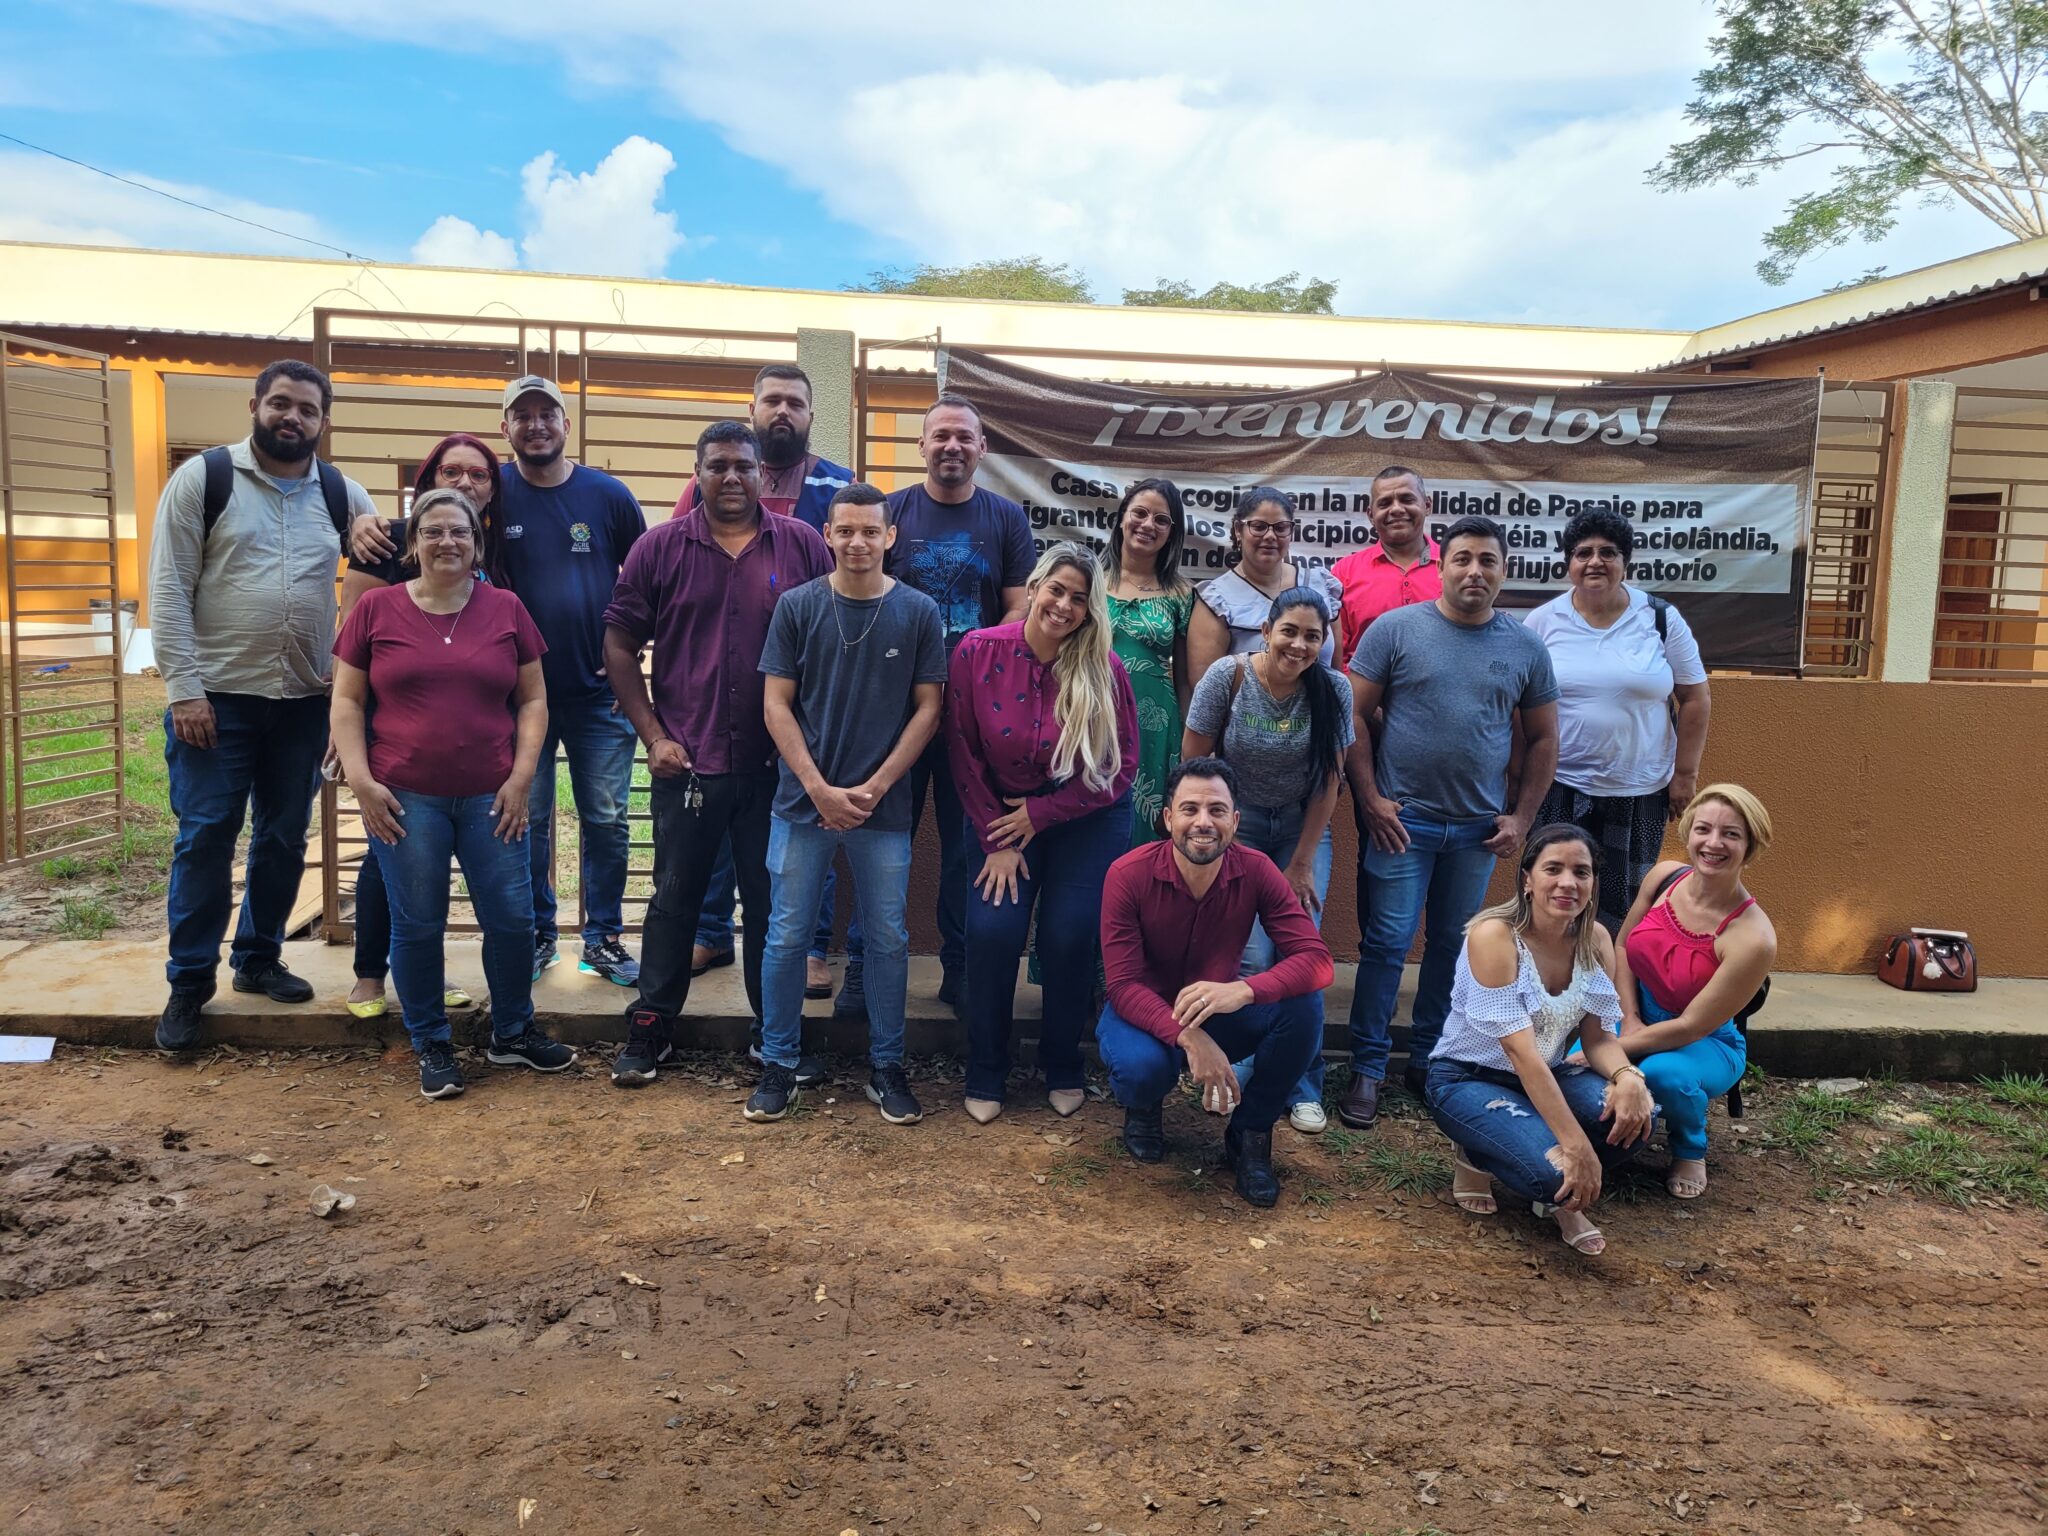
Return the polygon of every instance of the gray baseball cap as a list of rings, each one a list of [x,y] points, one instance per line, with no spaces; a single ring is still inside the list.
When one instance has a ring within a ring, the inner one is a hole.
[[[543,394],[567,414],[567,403],[559,387],[551,380],[539,375],[526,375],[514,380],[505,387],[502,411],[508,413],[521,397],[535,393]]]

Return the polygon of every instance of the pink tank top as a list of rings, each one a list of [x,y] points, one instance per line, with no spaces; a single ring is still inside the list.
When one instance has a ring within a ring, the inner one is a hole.
[[[1683,1012],[1707,985],[1719,967],[1714,942],[1729,924],[1756,902],[1754,896],[1745,899],[1710,935],[1694,933],[1680,925],[1670,904],[1671,891],[1694,871],[1689,867],[1678,873],[1627,938],[1625,949],[1632,974],[1666,1010],[1675,1015]]]

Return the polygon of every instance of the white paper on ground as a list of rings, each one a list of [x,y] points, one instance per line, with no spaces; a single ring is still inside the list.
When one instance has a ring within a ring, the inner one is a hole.
[[[0,1035],[0,1064],[45,1062],[51,1059],[55,1037]]]

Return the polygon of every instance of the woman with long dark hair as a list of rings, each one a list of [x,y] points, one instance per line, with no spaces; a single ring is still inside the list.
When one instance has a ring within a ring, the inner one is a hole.
[[[1171,480],[1156,477],[1137,480],[1124,491],[1110,535],[1103,568],[1113,649],[1123,662],[1137,704],[1138,760],[1132,791],[1131,846],[1158,839],[1166,778],[1180,758],[1182,725],[1193,680],[1188,663],[1187,636],[1196,593],[1179,568],[1187,529],[1182,494]]]
[[[1494,1212],[1493,1181],[1555,1220],[1567,1245],[1588,1255],[1604,1251],[1605,1239],[1584,1213],[1599,1200],[1605,1168],[1627,1161],[1648,1135],[1655,1108],[1646,1079],[1615,1035],[1624,1010],[1610,973],[1615,963],[1613,941],[1597,920],[1598,854],[1584,831],[1566,822],[1533,830],[1521,851],[1514,896],[1473,916],[1455,968],[1449,1014],[1429,1063],[1425,1099],[1434,1119],[1458,1148],[1452,1197],[1469,1214]]]
[[[1317,591],[1298,586],[1277,595],[1262,627],[1263,650],[1216,660],[1195,687],[1181,744],[1182,757],[1217,756],[1230,764],[1238,778],[1239,843],[1265,854],[1282,870],[1304,910],[1319,928],[1332,865],[1331,815],[1336,802],[1344,756],[1354,737],[1352,692],[1347,679],[1321,660],[1336,614]],[[1323,1067],[1319,1049],[1317,1059],[1289,1093],[1289,1122],[1299,1132],[1316,1135],[1328,1125],[1322,1105]],[[1272,967],[1275,948],[1262,927],[1255,923],[1243,956],[1241,974],[1255,975]],[[1250,1070],[1249,1062],[1238,1065],[1241,1080]],[[1320,1028],[1321,996],[1313,1000]]]
[[[1232,512],[1225,572],[1202,584],[1189,628],[1190,676],[1199,680],[1220,656],[1254,652],[1263,646],[1262,629],[1272,602],[1284,591],[1305,586],[1316,592],[1332,615],[1340,611],[1343,589],[1329,570],[1293,560],[1292,549],[1297,513],[1294,497],[1268,485],[1244,490]],[[1335,665],[1337,631],[1332,623],[1319,659],[1324,665]]]
[[[500,562],[501,540],[497,517],[499,461],[491,447],[473,434],[454,433],[437,442],[420,466],[410,498],[415,506],[433,489],[461,491],[478,511],[482,536],[477,552],[477,579],[504,586]],[[345,1005],[352,1016],[366,1020],[382,1016],[387,1008],[385,990],[392,936],[390,911],[379,863],[366,852],[359,866],[354,919],[355,982]],[[351,552],[342,584],[340,618],[344,626],[365,593],[402,583],[418,571],[406,562],[407,520],[399,517],[385,524],[396,550],[386,560],[367,562]],[[465,989],[447,987],[443,1006],[455,1011],[475,1006]]]

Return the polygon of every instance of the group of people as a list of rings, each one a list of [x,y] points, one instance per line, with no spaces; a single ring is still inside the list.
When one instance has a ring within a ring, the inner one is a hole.
[[[1742,875],[1772,835],[1766,810],[1739,785],[1697,786],[1711,703],[1697,644],[1678,609],[1626,583],[1633,530],[1618,514],[1581,513],[1564,530],[1570,588],[1523,619],[1495,607],[1508,555],[1499,524],[1463,516],[1430,538],[1423,477],[1390,465],[1371,482],[1372,544],[1325,569],[1293,558],[1294,501],[1271,486],[1237,494],[1225,573],[1192,587],[1182,493],[1163,477],[1128,486],[1101,556],[1070,542],[1037,551],[1023,508],[976,482],[987,439],[973,404],[943,393],[922,421],[923,481],[887,496],[809,451],[810,381],[791,364],[761,369],[748,418],[706,427],[675,513],[652,528],[618,479],[567,459],[568,405],[548,378],[514,379],[502,398],[510,464],[467,433],[441,440],[421,464],[407,518],[390,523],[314,452],[333,400],[317,369],[285,360],[257,380],[250,438],[170,477],[151,555],[151,604],[178,837],[169,889],[171,994],[157,1033],[166,1052],[198,1044],[229,914],[229,866],[244,814],[253,813],[247,889],[229,957],[236,989],[310,1000],[279,948],[322,762],[352,787],[371,843],[357,886],[355,1015],[381,1014],[388,969],[429,1098],[461,1093],[442,955],[453,857],[483,932],[493,1063],[557,1071],[576,1054],[535,1027],[531,985],[557,957],[553,764],[565,752],[582,828],[583,970],[632,991],[611,1081],[644,1086],[670,1057],[694,976],[734,958],[733,901],[749,914],[738,947],[761,1073],[744,1116],[777,1121],[826,1070],[802,1041],[803,999],[828,995],[836,861],[851,875],[855,910],[835,1012],[869,1020],[869,1097],[895,1125],[922,1118],[904,1063],[910,849],[927,800],[936,812],[941,996],[965,1020],[966,1113],[987,1124],[1007,1101],[1017,977],[1028,948],[1044,995],[1037,1054],[1051,1108],[1070,1116],[1086,1102],[1082,1036],[1090,1021],[1137,1160],[1164,1155],[1163,1100],[1185,1072],[1227,1125],[1224,1154],[1247,1201],[1274,1203],[1273,1128],[1325,1129],[1323,994],[1334,973],[1321,925],[1332,873],[1331,823],[1347,783],[1358,824],[1361,943],[1340,1119],[1375,1123],[1404,963],[1419,930],[1425,948],[1410,1024],[1407,1081],[1459,1149],[1454,1197],[1466,1210],[1492,1210],[1495,1184],[1555,1215],[1565,1240],[1593,1252],[1601,1171],[1667,1121],[1675,1197],[1704,1192],[1707,1108],[1744,1070],[1740,1015],[1768,974],[1776,942]],[[637,960],[620,943],[634,746],[650,775],[655,872]],[[1518,859],[1512,898],[1480,911],[1499,858]],[[1674,817],[1687,857],[1658,862]],[[338,637],[332,582],[348,554]]]

